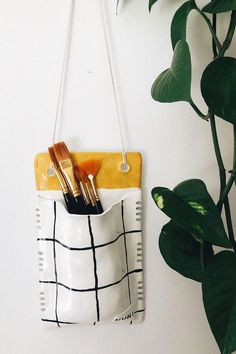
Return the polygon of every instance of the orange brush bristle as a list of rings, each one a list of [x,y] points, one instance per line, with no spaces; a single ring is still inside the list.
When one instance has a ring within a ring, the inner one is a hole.
[[[77,166],[74,166],[74,169],[75,175],[79,182],[84,182],[82,179],[81,175],[80,174],[80,169],[79,165],[75,165]]]
[[[52,162],[55,174],[56,175],[59,182],[62,190],[64,194],[70,193],[69,192],[69,190],[65,180],[62,173],[61,172],[60,167],[53,149],[53,147],[49,147],[48,150],[51,161]],[[69,210],[70,208],[68,197],[67,196],[66,203]]]
[[[99,197],[98,193],[96,189],[95,182],[94,180],[99,171],[101,163],[101,161],[99,160],[94,160],[90,159],[92,160],[85,161],[80,164],[81,170],[83,170],[91,184],[93,193],[95,197],[98,213],[102,213],[103,211],[103,210]]]
[[[64,142],[60,142],[53,145],[53,150],[54,152],[60,168],[60,170],[68,186],[73,198],[75,207],[74,209],[74,213],[79,214],[87,214],[87,207],[85,203],[85,201],[81,193],[81,191],[75,177],[75,173],[72,161],[70,157],[70,153],[65,143]]]
[[[53,147],[49,147],[48,150],[51,161],[52,162],[54,167],[57,168],[55,167],[59,167],[58,162],[56,158],[56,156],[54,152]]]
[[[77,178],[80,182],[81,184],[86,186],[85,192],[88,198],[92,204],[94,206],[96,202],[96,199],[93,193],[93,190],[88,177],[87,175],[82,168],[78,165],[74,167],[75,171],[75,174]]]
[[[88,175],[86,176],[92,175],[94,178],[98,173],[101,165],[101,161],[99,160],[91,160],[93,159],[85,161],[80,164],[81,169]]]
[[[87,183],[89,181],[88,177],[86,173],[81,167],[82,166],[77,165],[76,168],[76,172],[80,177],[84,183]]]
[[[89,198],[90,200],[89,195],[87,190],[86,179],[82,177],[81,170],[79,166],[80,165],[78,165],[74,167],[75,177],[76,177],[83,195],[84,199],[87,205],[88,204],[90,203]]]
[[[71,192],[74,197],[80,196],[80,194],[81,194],[76,181],[75,179],[73,165],[70,157],[70,153],[65,143],[64,142],[60,142],[53,145],[53,150],[60,167],[62,173],[63,173],[65,180],[66,180]]]
[[[62,161],[65,160],[70,159],[70,153],[65,143],[64,142],[60,142],[55,144],[54,143],[53,148],[55,156],[58,161]]]

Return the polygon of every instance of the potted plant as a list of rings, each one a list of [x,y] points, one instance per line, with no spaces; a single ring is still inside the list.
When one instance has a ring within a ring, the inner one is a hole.
[[[236,174],[236,59],[227,55],[227,51],[231,46],[236,24],[236,0],[213,0],[201,9],[194,0],[188,0],[178,8],[173,18],[171,26],[171,39],[173,50],[173,59],[170,67],[159,75],[153,84],[151,92],[154,100],[161,102],[169,102],[186,101],[193,109],[199,118],[208,121],[211,127],[212,136],[216,158],[219,170],[220,186],[219,198],[217,203],[214,202],[202,180],[196,179],[186,180],[177,185],[173,190],[163,187],[155,187],[152,191],[152,196],[158,208],[171,219],[162,229],[159,238],[159,245],[161,253],[166,263],[177,272],[202,284],[203,303],[209,324],[222,354],[232,354],[236,349],[236,244],[234,236],[232,217],[228,195],[232,188],[235,188]],[[202,74],[201,81],[201,92],[206,105],[206,113],[202,113],[193,101],[191,94],[191,78],[192,74],[191,59],[191,54],[186,37],[188,17],[192,11],[196,11],[205,21],[211,35],[212,59]],[[227,124],[231,124],[234,135],[234,156],[231,170],[226,172],[219,144],[216,125],[216,119],[223,119]],[[222,13],[228,13],[229,28],[222,43],[217,36],[217,21]],[[225,228],[221,217],[224,211],[227,224]],[[149,10],[158,0],[149,0]]]

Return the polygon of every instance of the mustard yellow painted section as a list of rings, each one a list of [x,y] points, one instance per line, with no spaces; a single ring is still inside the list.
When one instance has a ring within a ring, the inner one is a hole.
[[[96,184],[97,188],[119,189],[126,188],[141,188],[142,159],[141,154],[134,152],[127,153],[127,161],[130,167],[129,173],[121,173],[120,166],[122,161],[122,157],[121,153],[111,152],[74,152],[70,154],[74,166],[84,161],[91,159],[100,159],[101,165],[99,172],[96,178]],[[50,165],[50,158],[48,153],[38,153],[35,158],[35,169],[36,187],[38,191],[55,190],[60,190],[60,186],[57,180],[56,176],[51,177],[47,175],[47,171]]]

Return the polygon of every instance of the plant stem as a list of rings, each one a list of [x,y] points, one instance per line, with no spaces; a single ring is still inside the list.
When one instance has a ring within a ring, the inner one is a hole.
[[[234,237],[234,233],[231,215],[229,202],[228,195],[226,194],[225,200],[224,203],[226,219],[229,234],[229,238],[231,242],[233,248],[236,253],[236,242]],[[235,181],[235,177],[236,159],[236,128],[234,124],[233,128],[234,132],[234,146],[233,165],[233,169],[232,174],[225,188],[228,186],[228,194],[230,190],[233,184],[233,182],[231,185],[231,181]],[[227,193],[227,190],[225,192]]]
[[[222,46],[220,42],[212,25],[210,20],[200,8],[196,6],[195,8],[198,13],[203,17],[207,24],[211,33],[213,39],[215,43],[218,50],[219,51],[221,50]]]
[[[230,221],[229,222],[229,225],[227,222],[229,233],[229,237],[233,247],[233,248],[236,253],[236,244],[234,236],[234,232],[233,228],[231,214],[230,217],[227,219],[227,214],[226,216],[226,220]],[[233,124],[234,138],[234,146],[233,163],[233,169],[231,177],[233,178],[236,183],[235,175],[236,161],[236,126],[234,125]],[[225,199],[225,214],[226,212],[226,204],[227,202],[229,206],[229,201],[227,196]],[[230,215],[230,206],[228,212]],[[230,179],[228,183],[231,182],[231,178]],[[230,192],[230,187],[229,190]]]
[[[210,118],[210,122],[212,135],[215,153],[218,165],[219,170],[220,182],[220,196],[223,191],[225,187],[226,183],[226,172],[222,156],[220,149],[217,133],[216,127],[215,118],[214,114],[210,113],[209,114]]]
[[[217,204],[218,208],[221,209],[222,209],[222,207],[224,203],[226,196],[228,196],[229,193],[235,180],[235,176],[236,175],[232,174],[227,184],[226,185],[226,186],[222,192],[218,203]]]
[[[220,213],[222,210],[223,205],[224,205],[226,220],[228,231],[229,239],[235,252],[236,252],[236,243],[234,238],[234,234],[231,214],[229,201],[228,197],[228,193],[226,187],[226,172],[223,161],[222,156],[220,149],[217,133],[214,114],[210,113],[210,121],[213,141],[215,152],[216,157],[218,165],[220,178],[220,199],[219,197],[220,201],[223,193],[225,193],[223,203],[221,202],[218,206]],[[231,185],[230,189],[233,186]],[[227,185],[229,188],[228,184]],[[226,193],[225,191],[226,188]]]
[[[212,24],[214,31],[216,34],[217,36],[217,14],[213,14],[212,19]],[[213,56],[215,59],[218,55],[216,45],[214,40],[213,39],[212,37],[212,46]]]
[[[234,252],[236,252],[236,242],[234,236],[234,232],[233,227],[231,214],[229,201],[228,196],[225,199],[224,204],[226,220],[228,230],[229,238],[230,241],[232,245]]]
[[[236,24],[236,11],[232,11],[231,16],[231,18],[228,30],[225,41],[224,42],[219,52],[219,57],[223,57],[228,48],[229,48],[232,41],[235,30]]]
[[[234,147],[233,162],[233,172],[232,170],[235,180],[235,185],[236,183],[236,177],[235,173],[236,167],[236,126],[234,125],[233,124],[234,136]]]
[[[208,121],[209,116],[208,115],[204,115],[196,105],[193,101],[192,98],[189,102],[192,107],[198,115],[199,117],[207,121]]]

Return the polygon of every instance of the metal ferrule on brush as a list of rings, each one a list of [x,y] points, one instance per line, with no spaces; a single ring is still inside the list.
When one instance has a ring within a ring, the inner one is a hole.
[[[66,159],[59,162],[61,169],[66,180],[68,185],[71,192],[74,197],[80,196],[81,194],[74,176],[73,167],[72,163],[70,159]]]
[[[97,193],[97,191],[94,184],[93,176],[92,175],[88,175],[89,180],[90,180],[94,196],[95,196],[95,200],[98,201],[99,201],[99,197]]]
[[[69,193],[69,189],[66,183],[62,174],[59,170],[55,168],[55,167],[54,165],[54,170],[60,185],[63,192],[65,194]]]
[[[89,195],[89,198],[93,207],[94,206],[96,205],[96,198],[94,194],[92,188],[91,190],[88,183],[85,183],[88,195]]]
[[[89,203],[90,203],[88,194],[87,193],[87,192],[84,187],[83,182],[80,182],[80,188],[84,199],[87,206]]]

